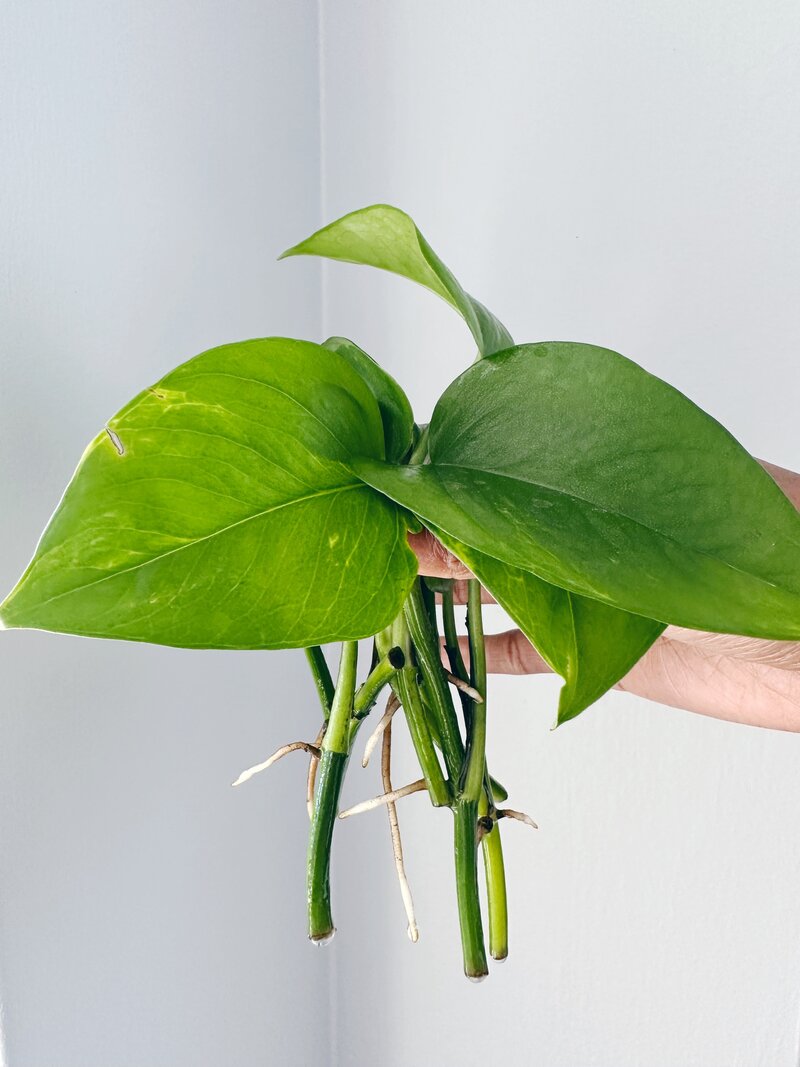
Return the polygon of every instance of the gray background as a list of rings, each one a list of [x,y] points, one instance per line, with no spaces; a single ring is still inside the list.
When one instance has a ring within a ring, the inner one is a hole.
[[[720,418],[757,455],[800,470],[797,406],[800,126],[800,11],[794,2],[742,2],[380,3],[17,3],[0,8],[3,230],[0,572],[5,589],[15,580],[87,440],[117,407],[176,363],[214,343],[260,334],[350,334],[398,375],[421,418],[472,353],[462,326],[443,304],[400,280],[333,264],[274,263],[274,254],[327,219],[377,199],[405,206],[470,291],[494,308],[520,340],[567,338],[611,345],[667,378]],[[0,969],[5,1062],[12,1067],[196,1067],[237,1062],[311,1064],[479,1063],[565,1067],[795,1067],[800,1017],[800,739],[702,719],[615,693],[574,724],[551,735],[556,681],[497,679],[492,696],[490,762],[542,830],[505,829],[512,927],[511,959],[477,988],[460,978],[448,817],[413,797],[400,812],[423,939],[408,943],[381,813],[339,827],[336,856],[337,941],[321,954],[304,944],[302,766],[289,760],[240,793],[227,788],[234,774],[285,740],[313,734],[317,719],[301,653],[194,653],[12,631],[0,641],[2,687]],[[346,800],[372,795],[378,779],[353,763]],[[403,750],[395,777],[416,776]]]

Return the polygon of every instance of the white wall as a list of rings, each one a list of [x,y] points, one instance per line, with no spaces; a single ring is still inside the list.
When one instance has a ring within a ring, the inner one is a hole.
[[[0,580],[14,581],[87,439],[124,400],[177,362],[216,342],[265,333],[353,335],[405,383],[421,417],[472,354],[463,328],[442,303],[401,281],[337,265],[326,266],[323,301],[312,262],[273,263],[275,253],[320,223],[320,187],[325,217],[380,199],[405,206],[472,292],[497,311],[520,340],[565,338],[610,344],[672,381],[721,418],[755,453],[800,470],[796,415],[800,246],[797,9],[793,2],[609,3],[322,2],[322,39],[315,3],[34,3],[7,3],[0,17],[4,221],[0,422]],[[10,632],[0,642],[3,695],[0,759],[0,994],[9,1067],[197,1067],[238,1062],[626,1067],[779,1067],[798,1064],[800,958],[799,738],[711,722],[616,694],[557,734],[549,733],[557,687],[552,679],[497,679],[491,699],[491,764],[542,829],[504,828],[511,898],[511,959],[477,988],[461,978],[448,819],[416,796],[400,811],[423,940],[408,943],[381,813],[339,827],[336,860],[337,941],[324,955],[304,944],[302,770],[288,760],[247,791],[229,791],[232,774],[285,739],[314,730],[313,698],[300,653],[209,654]],[[371,796],[378,782],[354,763],[346,797]],[[323,123],[320,161],[318,59],[321,42]],[[396,778],[414,772],[407,751]]]
[[[316,732],[315,700],[301,653],[199,653],[12,631],[0,641],[2,689],[0,763],[0,976],[6,1061],[12,1067],[204,1067],[211,1064],[325,1062],[329,957],[313,953],[305,941],[304,780],[301,763],[280,765],[271,781],[233,792],[232,777],[285,740]],[[319,268],[309,263],[289,274],[274,257],[319,221],[317,6],[312,2],[44,2],[4,3],[0,16],[3,191],[0,442],[0,583],[6,591],[19,574],[87,441],[118,407],[177,363],[218,342],[271,333],[319,335]]]
[[[381,199],[406,207],[467,288],[497,312],[519,340],[576,339],[614,346],[677,385],[723,420],[754,453],[799,470],[797,289],[800,267],[798,7],[794,2],[637,2],[383,3],[343,0],[324,5],[326,217]],[[800,837],[800,738],[707,721],[616,694],[558,733],[550,734],[556,688],[552,680],[501,680],[494,686],[490,715],[492,767],[542,825],[538,835],[514,824],[504,829],[511,894],[511,957],[477,988],[460,979],[447,813],[433,813],[418,796],[400,811],[423,939],[407,943],[383,815],[343,828],[339,845],[358,872],[336,943],[341,1064],[484,1063],[524,1067],[783,1067],[796,1064],[800,985]],[[445,305],[399,280],[333,264],[326,268],[326,330],[353,336],[397,373],[422,414],[472,355],[467,333]],[[370,796],[376,780],[353,769],[351,795]]]

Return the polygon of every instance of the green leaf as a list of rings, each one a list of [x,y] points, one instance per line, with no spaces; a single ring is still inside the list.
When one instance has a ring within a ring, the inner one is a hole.
[[[401,275],[427,288],[442,298],[461,314],[468,326],[482,355],[486,355],[511,346],[513,342],[507,330],[485,307],[465,292],[452,274],[434,252],[409,216],[391,205],[376,204],[353,212],[330,224],[282,254],[281,258],[297,255],[315,255],[347,262],[371,266]]]
[[[401,469],[367,459],[353,468],[370,484],[465,543],[567,589],[644,617],[694,628],[776,639],[800,639],[800,516],[764,470],[723,427],[676,390],[618,354],[602,348],[572,343],[545,343],[518,347],[479,362],[459,377],[441,397],[431,421],[430,465]]]
[[[353,454],[384,456],[383,430],[378,406],[366,383],[341,355],[307,342],[275,338],[221,346],[186,362],[128,404],[89,446],[21,581],[0,608],[2,624],[190,647],[271,648],[301,646],[369,636],[394,619],[413,580],[417,564],[406,543],[406,526],[397,508],[354,477],[346,464]]]
[[[664,630],[664,624],[629,613],[551,585],[529,571],[514,567],[463,543],[432,526],[432,532],[466,565],[509,615],[552,669],[565,680],[559,698],[557,726],[576,717],[624,677]]]
[[[402,388],[377,362],[353,342],[341,337],[332,337],[324,342],[324,347],[339,354],[358,372],[369,388],[378,403],[384,431],[386,458],[391,461],[400,461],[410,449],[413,441],[414,419],[411,406]]]

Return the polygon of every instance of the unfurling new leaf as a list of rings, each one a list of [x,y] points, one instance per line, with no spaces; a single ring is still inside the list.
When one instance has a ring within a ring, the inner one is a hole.
[[[297,245],[284,252],[281,258],[298,255],[314,255],[356,264],[368,265],[403,276],[429,289],[455,308],[466,321],[481,355],[486,355],[511,346],[513,342],[506,328],[483,305],[468,295],[430,246],[409,216],[391,205],[377,204],[351,213],[328,225]]]

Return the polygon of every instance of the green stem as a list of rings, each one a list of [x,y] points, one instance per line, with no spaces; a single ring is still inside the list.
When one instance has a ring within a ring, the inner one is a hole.
[[[482,839],[482,847],[486,880],[490,956],[496,960],[504,960],[508,954],[508,925],[507,894],[503,852],[499,824],[495,821],[491,830]],[[488,816],[493,805],[490,798],[485,791],[478,808],[480,816]]]
[[[450,665],[451,673],[458,677],[468,681],[469,677],[461,651],[456,628],[452,580],[448,580],[446,587],[442,589],[442,612],[444,628],[445,648]]]
[[[358,652],[358,643],[354,641],[343,642],[335,693],[332,703],[329,721],[322,747],[330,751],[349,754],[349,721],[352,714],[355,688]]]
[[[464,747],[444,670],[442,666],[438,635],[432,625],[423,596],[419,580],[417,578],[405,603],[404,614],[413,641],[418,662],[421,669],[441,740],[442,750],[449,778],[453,786],[457,785],[464,758]]]
[[[451,673],[465,682],[469,683],[469,675],[464,662],[459,643],[455,619],[453,592],[453,580],[445,580],[441,590],[442,602],[442,613],[444,629],[444,645],[450,666]],[[472,700],[463,690],[459,690],[459,696],[461,703],[466,733],[469,734],[471,721]]]
[[[480,980],[488,974],[479,898],[477,867],[477,822],[478,802],[460,799],[454,806],[454,843],[457,897],[465,975],[473,980]]]
[[[414,648],[409,630],[402,611],[392,625],[390,632],[385,631],[376,638],[382,655],[387,655],[392,646],[400,650],[404,656],[405,666],[396,672],[392,685],[403,708],[410,735],[421,767],[431,801],[434,806],[449,806],[452,801],[452,793],[449,784],[445,779],[436,753],[425,708],[417,679],[417,669],[414,665]]]
[[[348,760],[348,755],[323,748],[318,768],[314,811],[309,835],[307,869],[307,886],[309,937],[314,943],[323,943],[331,939],[335,931],[332,915],[330,893],[330,858],[333,830],[337,819],[340,795]]]
[[[434,746],[416,678],[416,667],[405,667],[396,672],[394,684],[399,700],[403,708],[411,737],[432,804],[437,807],[448,806],[452,803],[452,795],[450,787],[443,774]]]
[[[468,603],[468,623],[470,654],[470,683],[483,697],[483,703],[473,702],[462,794],[465,799],[476,802],[480,799],[485,773],[486,707],[486,664],[482,618],[480,584],[472,578],[469,582]]]
[[[436,591],[441,592],[443,613],[445,646],[452,674],[466,682],[470,683],[470,676],[463,659],[458,638],[455,620],[452,580],[440,579]],[[508,796],[508,792],[500,782],[489,775],[487,792],[491,793],[493,799],[502,803]],[[472,707],[472,700],[463,690],[459,690],[465,718],[465,724],[468,731]]]
[[[400,648],[395,647],[389,649],[388,653],[380,658],[374,668],[355,694],[353,709],[354,716],[358,720],[363,719],[370,711],[381,691],[390,682],[396,670],[405,666],[405,655]]]
[[[307,886],[309,937],[314,942],[321,943],[330,939],[335,931],[332,917],[330,895],[330,855],[333,831],[338,813],[339,800],[349,755],[350,727],[355,687],[358,650],[358,642],[345,642],[342,646],[337,683],[331,706],[327,729],[322,743],[313,814],[309,836],[307,866]]]
[[[304,649],[313,677],[325,719],[327,720],[333,699],[334,689],[332,678],[324,654],[319,646],[311,646]]]

